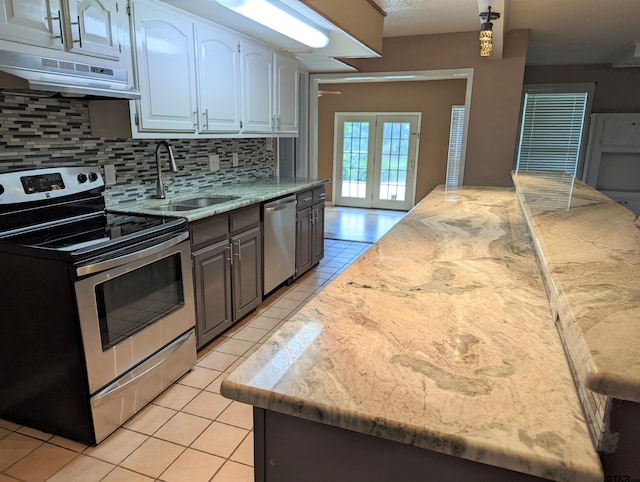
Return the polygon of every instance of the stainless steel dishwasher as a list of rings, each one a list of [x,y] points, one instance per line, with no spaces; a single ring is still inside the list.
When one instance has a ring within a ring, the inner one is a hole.
[[[263,220],[264,224],[263,229],[264,251],[263,287],[265,296],[295,274],[296,232],[296,196],[291,196],[264,204]]]

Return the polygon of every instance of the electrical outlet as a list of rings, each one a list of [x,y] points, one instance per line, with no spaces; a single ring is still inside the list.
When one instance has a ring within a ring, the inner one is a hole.
[[[105,166],[104,164],[105,184],[108,185],[112,185],[116,184],[116,172],[115,165],[111,164],[106,164]]]
[[[272,151],[273,149],[273,138],[266,138],[266,150],[268,151]]]
[[[238,153],[232,153],[232,166],[234,167],[238,167],[239,163]]]
[[[209,170],[212,172],[216,172],[220,170],[220,158],[218,154],[211,154],[208,156],[209,166]]]

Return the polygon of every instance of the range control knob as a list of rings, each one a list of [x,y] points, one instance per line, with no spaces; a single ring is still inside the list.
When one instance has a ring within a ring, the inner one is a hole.
[[[87,176],[85,174],[81,173],[82,174],[78,174],[77,178],[79,183],[81,184],[86,182],[87,180]]]
[[[93,172],[90,172],[89,175],[89,179],[91,182],[95,182],[98,178],[98,177],[97,173]]]

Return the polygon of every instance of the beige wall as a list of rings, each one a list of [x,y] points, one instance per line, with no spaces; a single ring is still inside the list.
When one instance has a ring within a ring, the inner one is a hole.
[[[612,68],[610,64],[598,64],[594,65],[531,66],[525,67],[524,84],[592,82],[596,83],[593,101],[592,112],[597,113],[623,113],[640,112],[640,68]]]
[[[505,33],[503,59],[497,60],[479,57],[478,31],[472,32],[389,38],[384,39],[382,57],[378,59],[357,59],[352,61],[353,65],[363,72],[379,72],[413,70],[428,70],[462,68],[474,68],[474,75],[464,181],[465,185],[486,185],[511,186],[510,173],[513,163],[528,39],[528,30],[513,30]],[[446,166],[446,153],[439,162]],[[319,145],[327,141],[319,134]],[[423,140],[421,148],[425,145]]]
[[[431,81],[370,83],[329,84],[325,86],[325,90],[340,91],[341,95],[324,95],[318,99],[318,133],[320,141],[318,149],[318,176],[333,178],[334,114],[338,112],[422,112],[419,155],[417,166],[416,200],[420,200],[439,184],[445,181],[451,105],[463,105],[465,100],[466,80],[439,80]],[[328,201],[332,199],[332,184],[327,186]]]

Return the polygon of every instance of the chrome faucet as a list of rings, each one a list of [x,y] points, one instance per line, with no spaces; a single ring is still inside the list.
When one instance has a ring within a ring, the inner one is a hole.
[[[158,142],[155,155],[156,159],[157,169],[156,197],[156,198],[161,199],[165,199],[165,187],[162,180],[162,172],[160,162],[159,152],[161,147],[166,147],[169,155],[170,167],[172,172],[178,172],[178,170],[172,150],[171,146],[168,142],[163,140]]]

